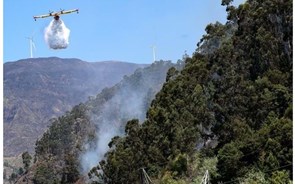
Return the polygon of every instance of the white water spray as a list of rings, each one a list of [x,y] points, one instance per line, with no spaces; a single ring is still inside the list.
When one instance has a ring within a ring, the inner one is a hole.
[[[45,40],[49,47],[53,49],[66,49],[69,44],[69,40],[70,30],[66,27],[64,23],[61,19],[57,20],[53,19],[50,23],[45,29],[45,35],[44,33]]]

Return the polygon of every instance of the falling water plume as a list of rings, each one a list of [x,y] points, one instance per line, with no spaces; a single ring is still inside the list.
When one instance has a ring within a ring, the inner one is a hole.
[[[47,43],[50,48],[55,49],[66,49],[69,44],[69,40],[70,30],[66,27],[64,23],[61,19],[57,20],[53,19],[50,23],[45,29],[45,35],[44,35],[46,43]]]

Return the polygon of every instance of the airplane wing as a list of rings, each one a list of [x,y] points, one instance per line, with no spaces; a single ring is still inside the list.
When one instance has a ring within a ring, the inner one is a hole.
[[[78,14],[79,10],[78,9],[75,9],[71,10],[61,11],[61,14],[67,14],[75,12],[77,12]]]
[[[52,16],[51,14],[43,14],[45,15],[34,16],[32,17],[36,20],[38,18],[44,18]]]

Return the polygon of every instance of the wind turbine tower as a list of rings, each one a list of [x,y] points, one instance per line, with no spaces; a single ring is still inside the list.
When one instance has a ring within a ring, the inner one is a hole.
[[[153,62],[157,61],[156,60],[156,49],[155,51],[156,47],[155,45],[152,46],[153,52]]]
[[[29,37],[25,37],[29,40],[30,44],[30,58],[33,58],[33,48],[35,50],[36,49],[35,44],[33,40],[33,36]]]

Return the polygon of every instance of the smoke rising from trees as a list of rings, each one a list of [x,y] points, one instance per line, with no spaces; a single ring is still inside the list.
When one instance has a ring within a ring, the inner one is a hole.
[[[96,141],[85,145],[85,152],[80,157],[80,164],[83,173],[88,172],[92,167],[96,166],[102,160],[109,149],[108,145],[114,136],[122,136],[125,132],[125,126],[128,121],[133,119],[137,119],[142,123],[145,119],[147,110],[156,93],[160,90],[166,78],[166,74],[169,68],[174,65],[170,62],[159,61],[154,63],[150,66],[143,69],[136,70],[134,74],[129,77],[126,76],[120,83],[113,88],[103,90],[96,99],[96,103],[104,104],[102,105],[96,106],[92,104],[94,112],[90,113],[91,121],[96,127]]]
[[[93,167],[97,165],[99,161],[103,159],[105,153],[109,150],[108,144],[114,136],[122,135],[125,127],[121,124],[125,124],[127,120],[134,119],[144,120],[145,116],[146,109],[145,100],[147,93],[137,91],[131,88],[127,88],[121,89],[118,94],[117,94],[107,102],[101,110],[101,115],[99,116],[92,117],[92,121],[96,124],[97,128],[96,132],[97,140],[95,144],[94,148],[90,148],[87,152],[83,154],[81,158],[82,168],[83,172],[87,172]],[[90,147],[88,144],[85,148]]]
[[[69,44],[69,40],[70,30],[66,27],[64,23],[61,19],[57,20],[53,19],[50,23],[45,29],[44,36],[46,42],[51,49],[63,49],[67,48]]]

